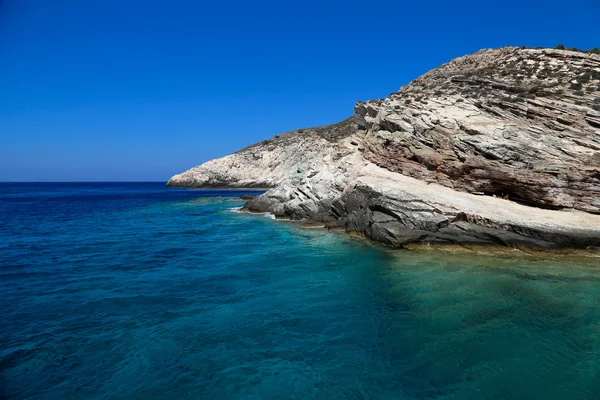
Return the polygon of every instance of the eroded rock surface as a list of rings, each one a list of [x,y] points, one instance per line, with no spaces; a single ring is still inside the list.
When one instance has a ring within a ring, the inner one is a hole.
[[[220,159],[212,160],[172,177],[166,185],[170,187],[210,187],[217,188],[248,187],[269,188],[274,187],[287,180],[295,182],[318,172],[322,162],[322,158],[329,154],[333,157],[346,151],[343,141],[357,132],[353,117],[339,123],[329,126],[296,130],[283,134],[248,147]]]
[[[572,248],[594,246],[600,242],[600,216],[577,211],[553,211],[535,208],[497,198],[468,194],[435,184],[431,184],[384,170],[371,164],[364,169],[351,188],[334,205],[345,217],[347,230],[364,234],[368,237],[391,246],[399,246],[414,242],[470,244],[495,244],[507,246],[525,246],[547,248],[571,247]]]
[[[600,56],[569,51],[505,48],[497,50],[486,50],[454,60],[426,74],[386,99],[357,104],[355,112],[359,128],[367,131],[365,157],[386,169],[429,182],[433,182],[462,191],[501,196],[538,207],[554,209],[571,208],[596,213],[600,213]]]
[[[600,247],[600,56],[561,50],[508,48],[484,50],[452,61],[424,75],[385,99],[356,104],[354,118],[331,126],[293,131],[192,169],[171,179],[168,186],[223,187],[269,187],[273,189],[247,202],[246,210],[274,213],[278,218],[306,219],[355,232],[392,247],[415,242],[440,242],[545,247]]]

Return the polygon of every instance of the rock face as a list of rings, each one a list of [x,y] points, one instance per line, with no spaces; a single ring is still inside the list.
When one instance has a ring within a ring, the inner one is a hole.
[[[431,71],[384,99],[356,104],[354,118],[330,126],[289,132],[220,159],[211,161],[172,178],[168,186],[268,187],[273,189],[247,203],[246,208],[251,211],[271,211],[279,218],[308,219],[355,232],[390,246],[399,246],[415,242],[491,244],[544,247],[600,247],[600,56],[570,51],[545,49],[539,50],[509,47],[495,50],[484,50],[452,61]]]
[[[333,205],[345,215],[346,230],[361,233],[372,239],[394,247],[415,242],[468,244],[494,244],[506,246],[522,246],[548,248],[558,248],[562,247],[577,248],[593,247],[600,243],[600,216],[580,212],[552,211],[526,206],[499,198],[472,195],[435,184],[431,184],[384,170],[371,165],[363,170],[363,175],[358,177],[352,188]]]
[[[172,177],[166,185],[170,187],[204,187],[223,188],[246,187],[270,188],[275,187],[286,180],[297,181],[313,173],[318,170],[321,162],[320,157],[343,147],[342,141],[355,134],[357,130],[352,117],[340,123],[325,127],[295,130],[264,141],[248,147],[228,156],[208,162]]]
[[[600,111],[600,103],[593,103],[600,98],[600,56],[567,51],[504,48],[479,52],[453,61],[426,74],[386,99],[357,104],[355,112],[359,128],[367,131],[365,157],[376,164],[392,171],[466,192],[502,196],[533,206],[552,209],[571,208],[596,213],[600,213]]]

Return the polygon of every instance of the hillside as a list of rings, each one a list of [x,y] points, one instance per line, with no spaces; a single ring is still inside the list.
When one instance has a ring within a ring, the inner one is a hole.
[[[273,211],[278,218],[307,219],[361,234],[390,246],[400,246],[414,242],[437,242],[514,245],[541,247],[594,247],[600,245],[600,77],[600,55],[566,50],[507,48],[489,49],[455,59],[427,73],[384,99],[357,103],[353,118],[331,126],[289,132],[217,160],[213,160],[173,177],[167,185],[193,187],[264,187],[273,189],[246,204],[249,211]]]

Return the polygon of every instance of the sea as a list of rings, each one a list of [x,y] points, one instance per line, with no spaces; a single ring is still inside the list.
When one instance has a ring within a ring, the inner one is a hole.
[[[555,399],[600,399],[600,259],[534,255],[509,249],[502,253],[457,252],[438,249],[390,250],[338,232],[304,228],[302,224],[272,220],[270,215],[240,213],[240,195],[249,191],[168,189],[161,183],[1,183],[0,192],[0,400],[33,399]]]

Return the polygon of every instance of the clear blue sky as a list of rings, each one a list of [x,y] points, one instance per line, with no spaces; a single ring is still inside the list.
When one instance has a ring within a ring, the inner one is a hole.
[[[172,174],[291,129],[333,123],[352,115],[355,101],[384,97],[430,69],[454,58],[483,48],[509,45],[552,46],[559,44],[581,48],[600,47],[600,0],[548,1],[368,1],[280,1],[0,0],[0,181],[73,180],[167,180]]]

